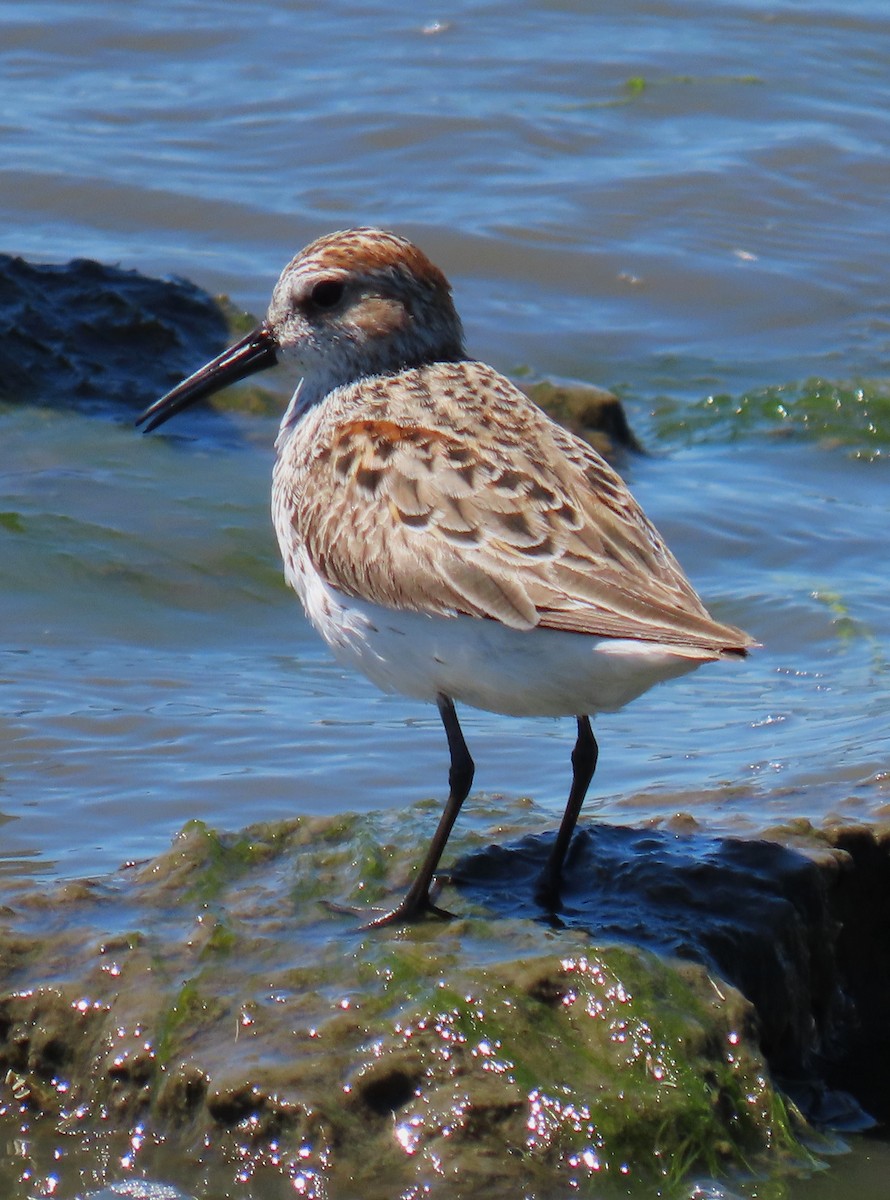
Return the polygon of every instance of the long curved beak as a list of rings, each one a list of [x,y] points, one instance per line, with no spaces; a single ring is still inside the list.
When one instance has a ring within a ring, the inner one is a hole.
[[[191,405],[248,376],[276,365],[278,348],[276,340],[268,326],[263,324],[211,361],[146,409],[136,420],[136,426],[144,426],[143,433],[157,428],[178,413]]]

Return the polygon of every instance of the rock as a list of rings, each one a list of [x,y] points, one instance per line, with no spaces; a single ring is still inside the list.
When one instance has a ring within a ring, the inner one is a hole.
[[[608,459],[612,460],[622,451],[642,452],[642,448],[630,427],[622,404],[614,394],[604,389],[587,384],[567,385],[544,381],[522,387],[528,396],[552,416],[578,436],[584,439]]]
[[[137,412],[225,347],[229,339],[229,324],[219,303],[191,283],[180,279],[160,280],[81,258],[62,265],[36,265],[8,255],[0,255],[0,400],[15,403],[36,403],[55,407],[105,410],[120,406]]]
[[[890,995],[890,831],[880,827],[831,825],[822,831],[802,822],[765,832],[763,839],[719,838],[700,831],[590,825],[578,831],[568,864],[559,927],[583,930],[598,944],[616,939],[704,965],[716,979],[731,983],[751,1002],[757,1015],[757,1040],[779,1084],[815,1122],[837,1129],[862,1129],[890,1119],[890,1097],[885,1086],[890,1062],[890,1040],[885,1017]],[[536,918],[532,887],[546,860],[547,844],[535,836],[513,846],[491,846],[461,861],[454,880],[476,901],[505,916]]]
[[[2,1131],[11,1136],[22,1120],[45,1129],[53,1155],[64,1130],[67,1149],[57,1170],[76,1170],[78,1143],[89,1147],[90,1161],[132,1161],[135,1136],[141,1170],[194,1194],[226,1194],[241,1178],[264,1179],[263,1194],[278,1195],[275,1182],[308,1196],[358,1194],[370,1199],[430,1188],[429,1195],[502,1197],[587,1187],[600,1178],[645,1185],[744,1168],[772,1174],[813,1162],[798,1135],[814,1133],[776,1087],[767,1057],[845,1119],[841,1082],[859,1099],[855,1073],[829,1081],[822,1070],[827,1042],[842,1049],[858,999],[844,955],[876,954],[859,900],[886,894],[886,865],[877,854],[868,880],[853,881],[879,843],[863,833],[793,833],[806,852],[776,842],[709,838],[696,831],[584,827],[574,849],[559,921],[535,907],[530,886],[553,834],[528,836],[546,815],[488,803],[501,846],[481,848],[477,834],[457,834],[467,853],[453,872],[459,890],[447,903],[466,917],[399,930],[364,931],[319,906],[323,897],[368,903],[404,885],[403,873],[419,854],[436,814],[428,810],[296,820],[223,836],[193,822],[164,856],[91,886],[5,890],[4,983],[0,996],[0,1070],[7,1078]],[[837,926],[844,906],[858,933],[847,942]],[[879,1017],[882,1000],[855,1009]]]

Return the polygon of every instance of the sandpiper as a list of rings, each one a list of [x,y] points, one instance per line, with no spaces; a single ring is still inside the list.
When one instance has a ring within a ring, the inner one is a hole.
[[[224,386],[282,361],[300,375],[276,442],[271,509],[287,577],[312,623],[340,661],[365,673],[377,686],[438,705],[450,750],[449,797],[425,858],[405,898],[369,926],[406,922],[427,913],[446,915],[432,903],[429,889],[451,830],[472,783],[475,768],[457,719],[455,701],[506,715],[575,716],[577,729],[568,802],[537,893],[543,905],[556,909],[566,852],[598,758],[589,715],[617,710],[653,685],[717,659],[744,656],[754,639],[711,618],[678,564],[619,476],[594,449],[560,427],[495,369],[469,358],[447,278],[414,244],[387,231],[361,227],[320,237],[291,260],[275,286],[266,319],[260,326],[151,406],[137,420],[148,430]]]

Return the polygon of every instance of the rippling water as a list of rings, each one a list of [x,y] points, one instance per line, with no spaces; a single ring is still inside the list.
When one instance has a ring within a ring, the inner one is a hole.
[[[890,341],[890,14],[882,1],[703,3],[455,3],[450,6],[184,2],[145,6],[67,3],[8,6],[0,13],[0,178],[1,250],[48,262],[86,255],[154,274],[179,273],[260,313],[282,264],[307,240],[334,227],[377,222],[414,236],[452,278],[472,351],[509,373],[597,382],[621,390],[631,421],[653,453],[622,464],[633,488],[717,616],[750,629],[765,646],[745,664],[704,668],[598,723],[602,754],[590,810],[622,818],[688,810],[713,827],[751,831],[790,816],[870,815],[888,803],[887,461],[831,439],[783,434],[781,418],[703,440],[658,415],[721,394],[795,383],[813,376],[885,386]],[[0,801],[4,871],[52,876],[97,873],[161,850],[184,820],[198,815],[223,828],[310,810],[384,808],[444,790],[446,750],[436,714],[343,674],[315,639],[281,581],[267,510],[273,424],[264,418],[189,420],[169,437],[138,438],[126,420],[85,415],[61,409],[0,408]],[[465,714],[480,790],[532,796],[559,811],[566,790],[572,724]]]

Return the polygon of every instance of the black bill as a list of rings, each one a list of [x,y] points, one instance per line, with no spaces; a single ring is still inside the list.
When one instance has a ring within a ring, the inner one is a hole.
[[[136,420],[136,426],[144,426],[143,432],[150,432],[187,407],[250,375],[277,365],[277,343],[267,325],[260,325],[240,341],[226,350],[146,409]]]

